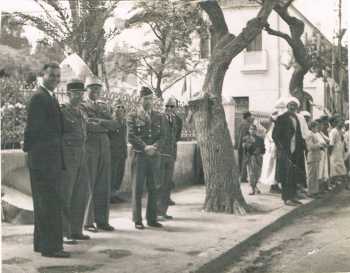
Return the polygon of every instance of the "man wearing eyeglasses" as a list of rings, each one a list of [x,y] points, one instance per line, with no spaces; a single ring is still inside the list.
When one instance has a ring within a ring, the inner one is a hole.
[[[170,204],[170,197],[171,191],[174,186],[173,179],[174,167],[176,159],[177,149],[177,143],[181,136],[182,124],[182,120],[176,114],[177,99],[171,96],[167,101],[165,107],[165,112],[163,116],[162,125],[162,133],[163,139],[162,144],[160,148],[161,153],[160,176],[160,185],[157,196],[158,196],[158,218],[160,221],[165,220],[172,219],[172,216],[168,215],[167,211]]]
[[[111,155],[111,200],[110,198],[111,203],[119,203],[124,201],[118,194],[124,176],[125,164],[127,156],[127,134],[126,117],[125,119],[126,112],[125,108],[122,103],[122,101],[118,100],[115,106],[114,113],[114,125],[112,129],[108,133],[110,139]]]

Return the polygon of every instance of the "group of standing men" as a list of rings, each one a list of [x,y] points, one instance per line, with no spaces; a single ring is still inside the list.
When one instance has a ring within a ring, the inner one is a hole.
[[[78,240],[87,240],[91,238],[83,233],[83,229],[92,232],[98,232],[98,230],[113,231],[114,227],[109,224],[110,203],[118,201],[118,192],[123,178],[127,153],[127,137],[132,147],[132,162],[131,166],[133,219],[136,229],[143,229],[141,206],[142,195],[145,181],[147,186],[148,200],[146,217],[148,226],[163,227],[158,221],[173,218],[166,213],[170,202],[170,193],[173,186],[172,179],[176,157],[176,142],[180,139],[182,123],[180,118],[174,113],[178,102],[173,98],[168,99],[164,114],[153,110],[153,93],[148,87],[143,87],[140,92],[140,107],[126,119],[125,107],[118,101],[112,114],[99,99],[102,88],[101,81],[88,79],[85,84],[79,80],[72,80],[67,85],[67,94],[69,101],[66,105],[60,106],[54,92],[60,81],[60,68],[58,64],[50,63],[43,66],[42,81],[28,104],[28,116],[24,136],[23,150],[27,153],[27,160],[30,173],[34,212],[34,252],[40,252],[42,256],[66,258],[71,254],[63,250],[63,243],[76,245]],[[85,91],[88,93],[87,99],[83,100]]]

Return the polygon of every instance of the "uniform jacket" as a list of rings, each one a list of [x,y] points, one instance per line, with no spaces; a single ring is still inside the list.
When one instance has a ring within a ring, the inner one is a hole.
[[[162,118],[162,123],[161,128],[163,132],[162,134],[163,136],[163,140],[161,149],[161,154],[166,155],[173,156],[171,157],[176,158],[177,148],[177,141],[179,141],[181,137],[182,125],[182,121],[180,117],[179,117],[175,114],[170,116],[170,117],[166,114],[164,114]]]
[[[128,116],[128,139],[129,143],[133,146],[134,150],[143,152],[146,145],[154,145],[158,148],[162,147],[161,143],[162,139],[161,133],[162,134],[161,126],[162,122],[162,114],[158,112],[154,111],[151,112],[150,119],[147,118],[145,114],[143,109],[139,109]]]
[[[112,122],[112,117],[110,113],[107,109],[105,104],[101,102],[93,102],[93,101],[88,99],[88,100],[83,103],[82,103],[81,107],[82,109],[86,114],[88,118],[100,119],[101,123],[97,125],[92,122],[88,121],[87,126],[87,132],[90,133],[108,133],[109,130]]]
[[[127,128],[126,119],[123,119],[119,120],[113,120],[113,128],[110,128],[108,135],[110,139],[111,151],[112,156],[118,156],[116,157],[126,158],[127,156]]]
[[[66,146],[81,146],[85,145],[87,136],[87,117],[85,113],[80,109],[75,109],[69,105],[63,105],[61,110],[63,117],[64,130],[63,131],[63,144]]]
[[[27,122],[24,133],[24,143],[23,150],[28,153],[28,163],[30,168],[48,171],[49,170],[64,169],[62,141],[63,127],[63,123],[62,114],[57,100],[52,97],[43,87],[38,87],[37,91],[32,96],[28,105],[27,111],[28,113]]]

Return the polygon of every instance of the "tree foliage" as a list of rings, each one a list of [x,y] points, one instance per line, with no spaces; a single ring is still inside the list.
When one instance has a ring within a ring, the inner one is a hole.
[[[147,1],[143,0],[138,2],[134,5],[137,10],[141,10],[141,16],[129,27],[147,26],[151,38],[143,44],[142,49],[133,49],[132,59],[137,61],[137,67],[136,72],[133,66],[131,72],[136,74],[140,79],[154,89],[159,97],[169,88],[188,74],[199,72],[200,56],[198,48],[192,48],[192,35],[200,33],[206,29],[199,8],[185,3],[177,4],[170,0],[158,1]],[[128,63],[118,68],[127,71],[131,68]]]
[[[106,20],[112,16],[114,10],[120,0],[108,0],[104,1],[86,0],[71,0],[67,1],[45,0],[34,0],[42,9],[43,14],[35,16],[30,14],[20,13],[16,13],[22,20],[24,24],[29,24],[35,27],[47,35],[49,39],[64,50],[68,51],[72,51],[78,54],[89,66],[93,73],[98,74],[98,64],[102,61],[104,52],[104,47],[107,40],[117,34],[120,31],[116,28],[106,32],[104,28]]]

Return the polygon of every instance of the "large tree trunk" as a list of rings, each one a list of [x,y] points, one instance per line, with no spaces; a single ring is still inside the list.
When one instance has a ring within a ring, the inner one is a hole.
[[[190,108],[193,114],[196,135],[202,158],[206,188],[206,197],[204,207],[205,211],[233,213],[241,215],[245,213],[248,207],[243,197],[238,179],[239,175],[238,169],[234,157],[234,150],[227,124],[221,96],[223,83],[226,72],[233,58],[241,52],[261,31],[277,0],[265,0],[263,5],[256,18],[249,21],[241,33],[236,37],[228,32],[228,29],[221,9],[216,1],[205,1],[200,3],[201,6],[209,16],[212,23],[211,33],[213,48],[202,91],[204,95],[200,98],[190,102]]]

